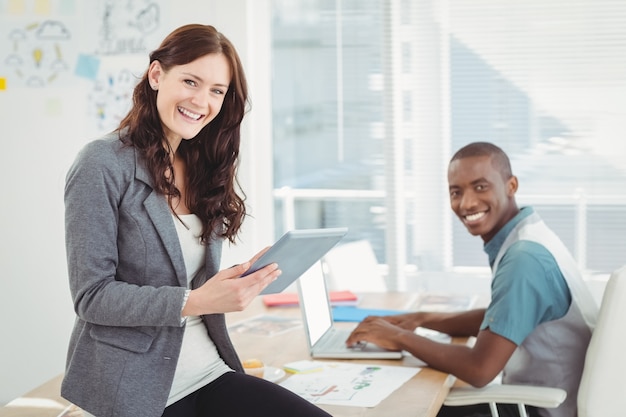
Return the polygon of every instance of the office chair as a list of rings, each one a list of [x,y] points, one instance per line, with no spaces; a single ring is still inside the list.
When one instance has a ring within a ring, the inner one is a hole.
[[[620,417],[626,414],[626,384],[623,380],[626,376],[626,328],[623,322],[626,317],[626,265],[611,274],[604,292],[597,322],[586,355],[584,368],[577,399],[578,405],[578,417]],[[493,417],[498,417],[496,403],[517,404],[521,417],[527,417],[525,405],[543,408],[556,408],[565,400],[566,392],[560,389],[544,387],[513,385],[493,385],[482,388],[464,387],[452,388],[443,404],[450,406],[458,406],[488,403],[490,407]]]

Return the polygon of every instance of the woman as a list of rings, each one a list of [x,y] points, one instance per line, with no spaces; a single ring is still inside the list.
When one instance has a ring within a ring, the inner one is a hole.
[[[247,86],[241,64],[233,45],[211,26],[186,25],[169,34],[158,49],[150,53],[150,66],[135,88],[132,108],[115,132],[84,147],[66,176],[66,241],[70,286],[77,318],[71,338],[62,396],[95,416],[261,416],[274,415],[329,416],[325,412],[282,387],[245,374],[225,328],[224,312],[243,310],[259,292],[281,273],[275,263],[245,277],[240,277],[259,255],[240,265],[219,271],[222,240],[234,242],[245,215],[244,199],[236,193],[236,176],[240,139],[240,127],[247,101]]]

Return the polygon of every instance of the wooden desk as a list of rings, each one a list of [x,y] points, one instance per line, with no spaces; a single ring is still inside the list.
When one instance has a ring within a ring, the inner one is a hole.
[[[385,399],[377,406],[373,408],[319,405],[335,417],[365,416],[370,417],[435,417],[454,381],[454,377],[429,368],[425,368]],[[242,360],[249,358],[259,358],[268,365],[278,367],[295,360],[310,359],[303,329],[294,329],[282,334],[270,337],[246,334],[231,334],[233,342]],[[382,293],[378,294],[363,294],[360,298],[359,307],[370,308],[409,310],[414,307],[418,298],[415,294],[399,293]],[[228,314],[227,320],[229,325],[263,314],[287,317],[301,317],[299,307],[278,307],[268,308],[264,306],[260,299],[256,299],[244,312]],[[399,360],[348,360],[353,363],[360,363],[401,366],[416,366],[417,361],[410,357]],[[336,323],[345,326],[354,326],[354,323]],[[341,360],[328,360],[336,362]]]
[[[370,417],[434,417],[444,400],[454,379],[446,374],[429,368],[425,368],[385,399],[377,407],[371,408],[320,405],[335,417],[365,416]],[[288,362],[309,358],[303,329],[294,329],[285,333],[271,337],[246,334],[232,334],[233,341],[241,359],[257,357],[263,360],[267,365],[279,367]],[[61,374],[0,409],[0,417],[57,417],[69,403],[60,397]],[[358,306],[366,308],[411,309],[418,298],[412,294],[398,293],[364,294]],[[298,307],[285,307],[267,308],[263,304],[259,297],[243,312],[227,314],[228,325],[262,314],[301,318]],[[402,360],[369,360],[360,362],[385,365],[415,366],[414,358],[406,358]],[[349,323],[340,323],[347,326],[354,325]]]
[[[0,409],[0,417],[56,417],[69,405],[68,401],[60,397],[60,391],[62,376],[61,374],[42,385],[36,388],[24,395],[12,401],[4,407]]]

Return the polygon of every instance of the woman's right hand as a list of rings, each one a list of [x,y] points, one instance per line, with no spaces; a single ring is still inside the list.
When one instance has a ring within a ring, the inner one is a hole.
[[[244,277],[240,276],[247,271],[255,260],[270,248],[266,248],[256,254],[250,261],[220,271],[200,287],[191,291],[188,299],[182,311],[182,316],[187,316],[238,311],[245,309],[260,292],[280,275],[281,271],[276,263],[268,265]]]

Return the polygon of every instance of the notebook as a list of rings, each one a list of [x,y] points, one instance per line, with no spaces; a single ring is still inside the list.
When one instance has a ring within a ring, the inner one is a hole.
[[[370,343],[365,343],[355,347],[347,347],[345,342],[351,330],[334,327],[331,305],[321,267],[318,262],[298,280],[297,284],[304,327],[311,357],[316,358],[369,359],[400,359],[404,356],[401,351],[390,351]]]

